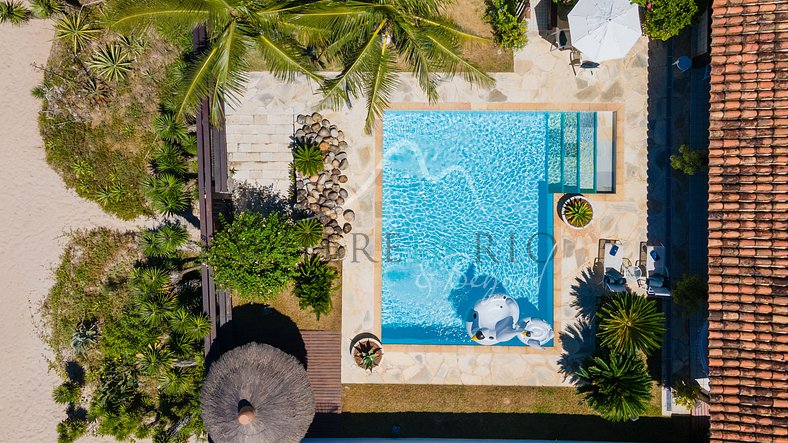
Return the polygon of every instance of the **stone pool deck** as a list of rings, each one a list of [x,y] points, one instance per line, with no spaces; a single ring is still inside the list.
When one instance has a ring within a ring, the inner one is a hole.
[[[591,347],[581,339],[589,334],[575,328],[584,310],[600,290],[599,279],[592,271],[600,239],[615,239],[624,242],[624,256],[636,261],[639,243],[647,238],[647,125],[647,41],[643,37],[624,60],[605,62],[595,71],[579,70],[576,76],[569,62],[569,52],[552,51],[549,43],[532,31],[527,47],[515,54],[514,72],[494,74],[498,84],[491,90],[475,88],[459,78],[440,85],[441,103],[431,107],[411,76],[403,73],[400,86],[392,97],[393,107],[415,109],[520,109],[592,110],[617,111],[616,194],[596,194],[588,196],[595,207],[595,220],[585,231],[568,230],[556,216],[557,247],[554,288],[556,341],[553,348],[543,351],[520,347],[444,346],[385,346],[382,366],[370,373],[356,367],[348,351],[352,339],[360,333],[380,333],[379,279],[371,257],[380,256],[379,207],[379,133],[364,134],[365,103],[356,100],[352,109],[320,112],[345,133],[348,149],[348,197],[344,206],[356,212],[352,233],[344,238],[348,252],[343,264],[342,298],[342,383],[393,383],[556,386],[569,384],[561,370],[562,364],[575,362]],[[314,85],[302,77],[285,85],[266,73],[253,73],[246,93],[238,107],[227,111],[227,138],[231,175],[236,182],[244,181],[286,192],[289,185],[289,137],[293,134],[295,115],[314,112],[319,100]]]

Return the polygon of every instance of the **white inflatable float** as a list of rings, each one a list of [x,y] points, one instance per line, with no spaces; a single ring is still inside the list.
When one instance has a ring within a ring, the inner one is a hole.
[[[527,317],[520,320],[519,306],[516,300],[504,294],[495,294],[477,301],[466,319],[466,330],[471,339],[481,345],[487,346],[506,342],[516,337],[526,345],[540,349],[554,337],[553,328],[543,319]]]

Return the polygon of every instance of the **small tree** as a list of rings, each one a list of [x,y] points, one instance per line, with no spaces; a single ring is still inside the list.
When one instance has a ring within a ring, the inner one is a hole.
[[[698,275],[686,275],[677,281],[676,285],[673,291],[673,298],[675,302],[685,308],[687,311],[692,312],[704,306],[708,299],[708,282],[702,277]]]
[[[580,384],[577,389],[578,394],[582,395],[591,407],[605,419],[618,422],[635,419],[644,411],[651,397],[651,381],[644,362],[635,355],[612,352],[606,356],[590,358],[583,364],[576,374]]]
[[[499,46],[510,49],[518,49],[524,47],[527,42],[525,22],[519,19],[516,14],[517,2],[513,0],[486,0],[486,9],[484,18],[492,27],[495,41]]]
[[[601,307],[597,315],[600,320],[597,336],[601,340],[601,345],[619,353],[634,355],[638,350],[648,354],[661,347],[662,335],[664,331],[664,314],[658,311],[655,301],[631,292],[624,292],[613,295]]]
[[[301,257],[301,248],[295,238],[292,224],[288,220],[276,213],[266,217],[260,214],[244,212],[240,214],[223,230],[215,234],[206,253],[208,264],[213,267],[215,278],[219,284],[234,291],[239,297],[248,301],[270,301],[292,281],[296,265]]]
[[[634,2],[645,8],[644,19],[642,26],[645,34],[653,39],[660,40],[667,40],[674,36],[678,35],[683,29],[691,25],[694,18],[698,13],[699,9],[698,4],[698,0],[635,0]]]
[[[694,175],[700,170],[705,169],[708,165],[708,152],[704,150],[694,150],[685,145],[681,145],[679,148],[679,154],[670,155],[671,166],[675,169],[683,172],[688,175]]]

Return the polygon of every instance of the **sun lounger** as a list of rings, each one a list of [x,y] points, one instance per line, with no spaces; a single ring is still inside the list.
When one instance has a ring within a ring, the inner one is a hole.
[[[626,292],[626,280],[621,272],[623,265],[623,248],[621,242],[615,241],[606,241],[604,245],[604,254],[602,259],[604,271],[603,281],[609,291],[614,292]]]
[[[646,274],[646,287],[648,295],[666,297],[670,297],[671,293],[669,289],[669,277],[667,268],[665,264],[666,250],[664,246],[660,244],[653,245],[643,242],[641,245],[641,257],[640,261],[645,264]]]

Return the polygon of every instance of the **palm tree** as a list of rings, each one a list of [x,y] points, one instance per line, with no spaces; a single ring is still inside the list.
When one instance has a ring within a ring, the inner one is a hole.
[[[601,341],[601,345],[620,353],[635,354],[638,350],[648,354],[661,347],[662,335],[664,331],[664,314],[658,311],[655,301],[631,292],[614,294],[602,306],[597,315],[600,320],[597,336]]]
[[[20,25],[28,21],[32,15],[32,11],[19,1],[13,0],[6,0],[1,2],[0,3],[0,23],[8,22],[14,25]]]
[[[484,86],[491,86],[495,81],[477,66],[462,56],[460,50],[464,42],[485,40],[463,30],[442,15],[442,11],[449,4],[449,0],[358,0],[350,1],[320,0],[298,11],[292,21],[303,42],[311,48],[319,61],[329,66],[343,66],[342,72],[337,77],[327,80],[321,88],[324,95],[323,105],[337,109],[350,99],[363,94],[367,97],[366,131],[370,131],[376,119],[380,118],[398,81],[396,74],[398,63],[404,63],[415,76],[431,103],[438,100],[437,85],[443,76],[450,78],[459,73],[468,81]]]
[[[119,0],[110,11],[113,29],[128,30],[154,23],[161,26],[188,26],[194,29],[205,25],[208,35],[208,43],[187,71],[180,92],[180,103],[175,111],[176,118],[192,117],[203,99],[210,98],[212,118],[216,124],[223,113],[223,103],[236,101],[246,82],[246,57],[252,50],[257,51],[273,74],[282,80],[291,80],[299,71],[318,81],[322,79],[312,69],[311,61],[300,48],[292,33],[281,25],[286,14],[301,6],[302,1],[289,2],[237,0],[159,0],[153,1]]]
[[[599,413],[605,419],[618,422],[636,419],[645,409],[647,404],[651,397],[651,382],[645,365],[641,359],[631,354],[619,354],[612,352],[605,357],[594,357],[581,366],[576,375],[580,384],[577,389],[578,394],[582,395],[591,407]]]

